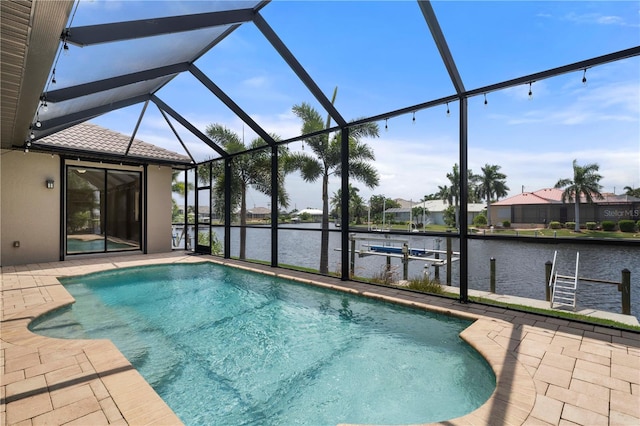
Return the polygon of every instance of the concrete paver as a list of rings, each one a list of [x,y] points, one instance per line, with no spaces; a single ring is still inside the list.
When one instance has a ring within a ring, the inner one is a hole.
[[[253,264],[176,252],[157,255],[86,259],[2,268],[2,323],[0,346],[0,422],[9,425],[63,424],[68,425],[180,424],[180,421],[110,341],[76,341],[46,338],[29,332],[27,326],[31,319],[74,300],[55,277],[76,275],[127,266],[164,263],[211,261],[302,281],[310,284],[358,294],[475,320],[460,336],[487,358],[496,375],[497,387],[491,398],[477,410],[465,416],[441,423],[449,425],[487,424],[494,425],[640,425],[640,333],[510,310],[481,304],[461,304],[455,300],[403,291],[393,288],[375,286]],[[509,296],[483,295],[509,301]],[[548,308],[548,302],[532,301],[541,305]],[[517,298],[523,305],[527,300]]]

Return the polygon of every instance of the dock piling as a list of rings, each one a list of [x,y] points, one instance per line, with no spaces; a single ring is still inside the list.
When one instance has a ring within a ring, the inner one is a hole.
[[[549,286],[550,278],[551,280],[552,266],[553,266],[551,261],[547,261],[545,264],[545,283],[544,281],[545,289],[545,300],[550,302],[550,298],[551,290]]]
[[[447,235],[447,239],[446,246],[447,246],[446,251],[447,261],[446,266],[447,264],[446,273],[446,282],[448,286],[451,286],[452,270],[451,264],[452,258],[452,244],[451,237]]]
[[[622,313],[626,315],[631,315],[631,304],[630,299],[631,301],[630,294],[631,286],[630,271],[626,268],[622,270],[622,275],[621,284],[619,288],[621,292],[622,306]]]
[[[496,289],[496,259],[492,257],[490,259],[490,291],[491,293],[495,293]]]

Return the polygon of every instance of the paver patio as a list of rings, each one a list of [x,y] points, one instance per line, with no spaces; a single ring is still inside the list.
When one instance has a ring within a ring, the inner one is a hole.
[[[71,424],[84,425],[116,424],[147,425],[181,424],[177,417],[109,340],[65,340],[48,338],[31,333],[26,327],[33,318],[74,301],[55,277],[78,275],[115,268],[162,263],[212,261],[299,280],[305,282],[476,320],[460,335],[487,359],[496,374],[497,387],[490,399],[477,410],[463,417],[443,422],[448,425],[640,425],[640,333],[520,312],[473,303],[462,304],[454,300],[354,282],[346,282],[316,275],[204,256],[194,256],[177,252],[168,254],[85,259],[1,268],[2,285],[0,399],[0,418],[5,425]]]

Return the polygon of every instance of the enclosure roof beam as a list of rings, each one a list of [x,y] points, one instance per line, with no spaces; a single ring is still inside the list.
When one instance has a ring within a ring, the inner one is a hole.
[[[558,76],[564,74],[597,66],[616,61],[633,57],[640,56],[640,46],[631,48],[573,63],[540,72],[535,73],[466,91],[459,95],[455,94],[391,111],[385,113],[356,120],[348,123],[350,126],[364,124],[369,122],[380,121],[451,102],[455,102],[461,98],[467,98],[517,86]],[[295,139],[303,139],[303,136]]]
[[[640,46],[636,46],[631,48],[611,53],[585,60],[569,64],[524,76],[494,84],[474,89],[464,93],[465,98],[516,86],[530,83],[572,72],[583,70],[596,66],[633,57],[640,55]]]
[[[129,21],[68,28],[61,35],[62,40],[82,47],[92,45],[161,35],[195,30],[217,26],[237,24],[251,21],[256,12],[253,8],[230,10],[187,15]]]
[[[189,150],[177,132],[175,128],[167,116],[165,112],[161,109],[159,109],[159,110],[161,114],[179,142],[191,160],[191,161],[194,165],[196,162]]]
[[[274,138],[270,135],[260,126],[241,108],[194,64],[190,64],[189,71],[204,85],[219,99],[235,114],[258,135],[272,147],[275,143]]]
[[[37,140],[70,127],[74,125],[96,117],[105,113],[149,100],[150,96],[147,94],[142,95],[104,105],[49,119],[41,122],[41,127],[33,130]]]
[[[187,120],[165,103],[156,96],[152,94],[151,99],[158,107],[160,109],[164,111],[170,115],[183,126],[188,130],[195,136],[217,152],[217,153],[223,157],[228,157],[228,153],[223,149],[215,143],[203,133],[194,126]]]
[[[445,38],[430,2],[429,0],[418,0],[418,4],[428,25],[433,38],[439,51],[441,57],[449,74],[451,80],[458,95],[460,95],[465,92],[464,85],[452,56]]]
[[[347,123],[331,102],[317,85],[307,72],[293,55],[291,52],[259,13],[256,13],[253,19],[254,23],[298,77],[338,125],[340,127],[346,127]]]
[[[189,62],[184,62],[128,74],[90,82],[47,92],[44,96],[48,102],[60,102],[128,85],[161,77],[179,73],[187,70],[189,66]]]

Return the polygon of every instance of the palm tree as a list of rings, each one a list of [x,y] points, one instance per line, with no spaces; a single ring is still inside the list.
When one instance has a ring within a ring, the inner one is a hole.
[[[561,179],[555,184],[555,188],[564,188],[562,195],[562,201],[574,202],[575,206],[575,223],[574,232],[580,232],[579,223],[579,207],[581,198],[583,195],[587,202],[592,203],[594,198],[599,199],[604,199],[600,191],[603,187],[598,183],[602,177],[600,174],[596,173],[599,169],[598,164],[594,163],[583,166],[579,166],[574,158],[573,165],[574,174],[573,179],[566,178]]]
[[[490,216],[490,208],[491,202],[494,196],[496,201],[501,197],[506,196],[509,189],[505,181],[506,175],[498,171],[502,167],[498,165],[491,165],[487,164],[481,168],[482,173],[478,177],[478,184],[476,187],[477,195],[481,198],[485,198],[487,202],[487,216],[489,220],[488,224],[491,225]]]
[[[455,207],[455,227],[459,229],[459,204],[461,195],[460,180],[460,173],[458,163],[454,164],[454,165],[451,173],[447,173],[446,177],[450,180],[451,186],[438,187],[439,189],[438,195],[447,200],[451,206],[452,200]],[[479,180],[479,176],[474,174],[471,169],[468,169],[467,176],[467,198],[466,203],[479,201],[477,194],[476,185]]]
[[[184,172],[180,170],[172,170],[172,184],[171,191],[185,198],[187,190],[192,191],[194,187],[193,183],[189,183],[186,187],[184,180],[178,180]],[[175,221],[178,216],[178,212],[180,209],[176,202],[172,196],[172,221]]]
[[[429,211],[424,205],[420,206],[419,205],[417,206],[413,206],[411,209],[411,213],[417,229],[421,219],[424,219],[429,216],[430,216],[430,212]],[[423,229],[425,228],[424,220],[422,222]],[[423,204],[425,200],[423,200]]]
[[[326,133],[309,137],[303,141],[310,149],[312,154],[305,152],[289,153],[285,166],[286,171],[300,170],[303,180],[313,182],[322,179],[322,198],[323,210],[321,229],[320,273],[328,274],[329,210],[328,184],[330,175],[341,176],[341,132],[337,132],[331,137]],[[349,177],[361,181],[368,187],[373,188],[378,185],[379,179],[377,171],[369,161],[375,160],[373,150],[367,145],[359,140],[364,137],[375,137],[379,135],[378,125],[374,123],[367,123],[349,128]],[[307,103],[302,103],[292,108],[294,114],[302,120],[302,134],[309,134],[330,128],[330,116],[324,121],[319,112]],[[331,99],[334,103],[337,92],[337,86]]]
[[[364,202],[363,198],[357,193],[358,188],[354,188],[357,192],[350,194],[350,200],[349,204],[350,214],[354,223],[357,225],[362,224],[363,219],[365,216],[367,211],[367,207]]]
[[[640,187],[638,188],[634,188],[630,186],[626,186],[622,189],[624,189],[626,195],[637,197],[639,197],[640,199]]]
[[[453,197],[452,193],[450,189],[447,185],[442,186],[438,185],[438,191],[435,195],[437,196],[437,199],[440,199],[447,202],[450,205],[454,204],[453,203]]]
[[[452,199],[454,203],[455,213],[455,227],[458,228],[459,226],[459,214],[460,182],[460,176],[459,167],[457,163],[454,165],[451,173],[447,173],[446,177],[450,180],[451,185],[448,189],[447,198],[449,201],[450,205]]]
[[[360,222],[365,211],[365,208],[363,200],[359,194],[359,188],[353,186],[349,183],[349,222],[359,223]],[[330,201],[331,206],[333,207],[333,211],[339,218],[341,214],[342,190],[338,189],[333,195]]]
[[[250,149],[265,147],[265,149],[255,150],[232,158],[231,174],[231,185],[232,191],[231,210],[240,205],[240,250],[239,255],[240,259],[246,259],[246,220],[247,216],[246,197],[247,191],[250,187],[268,196],[272,194],[271,183],[271,151],[266,142],[260,138],[255,138],[247,148],[242,139],[234,132],[219,124],[213,124],[206,127],[206,133],[214,142],[221,146],[230,154],[241,152]],[[222,165],[219,161],[213,171],[213,176],[215,180],[213,199],[223,200],[225,183]],[[280,167],[277,183],[278,199],[279,205],[285,208],[288,206],[288,195],[284,187],[284,169]],[[206,168],[200,178],[208,179]],[[272,136],[277,140],[278,136]]]

